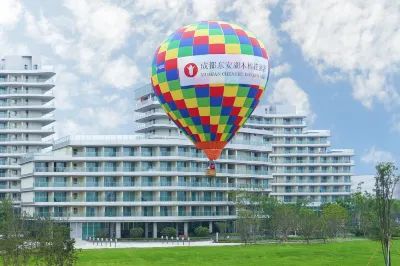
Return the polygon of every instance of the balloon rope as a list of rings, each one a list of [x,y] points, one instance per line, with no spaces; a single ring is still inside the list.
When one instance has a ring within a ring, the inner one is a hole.
[[[378,246],[375,251],[371,258],[370,259],[367,265],[368,266],[369,266],[377,252],[379,248],[379,246]]]
[[[400,254],[400,251],[397,247],[397,246],[393,240],[391,240],[391,242],[396,249],[399,254]]]

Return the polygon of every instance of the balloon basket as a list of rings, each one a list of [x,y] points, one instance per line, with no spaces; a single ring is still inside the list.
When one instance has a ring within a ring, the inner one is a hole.
[[[206,172],[206,176],[208,176],[215,177],[216,175],[216,170],[214,169],[207,169]]]

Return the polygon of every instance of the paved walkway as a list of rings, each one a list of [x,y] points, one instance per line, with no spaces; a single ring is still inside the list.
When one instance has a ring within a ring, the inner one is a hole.
[[[94,245],[92,242],[76,239],[76,248],[81,249],[95,249],[114,248],[112,249],[119,248],[156,248],[177,247],[200,246],[227,246],[240,245],[240,243],[214,243],[211,241],[202,241],[190,242],[190,246],[186,240],[183,244],[180,240],[178,245],[176,242],[171,243],[170,241],[168,244],[165,242],[117,242],[115,245],[115,242],[112,242],[110,247],[110,242],[100,244],[95,242]]]

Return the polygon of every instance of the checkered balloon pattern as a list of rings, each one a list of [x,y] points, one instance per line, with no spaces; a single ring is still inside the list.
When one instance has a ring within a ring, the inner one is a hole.
[[[162,107],[167,114],[193,143],[206,142],[217,142],[226,143],[230,141],[252,113],[258,104],[263,94],[269,78],[269,64],[264,70],[267,76],[267,82],[261,86],[253,84],[241,84],[240,81],[234,84],[225,83],[219,84],[205,84],[182,86],[179,74],[178,58],[191,56],[229,54],[247,55],[269,59],[264,45],[249,31],[234,24],[218,21],[206,21],[183,27],[168,37],[157,49],[152,62],[152,85],[155,93]]]

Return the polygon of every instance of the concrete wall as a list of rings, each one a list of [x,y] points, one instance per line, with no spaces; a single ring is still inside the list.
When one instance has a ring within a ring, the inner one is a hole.
[[[41,58],[36,56],[5,56],[4,59],[6,59],[2,62],[1,66],[2,66],[7,69],[13,70],[24,69],[26,64],[28,68],[28,69],[32,69],[34,65],[38,65],[37,66],[39,70],[41,67]]]
[[[30,163],[22,164],[21,169],[21,175],[22,175],[26,174],[31,173],[33,172],[34,164],[33,162],[28,162]]]

